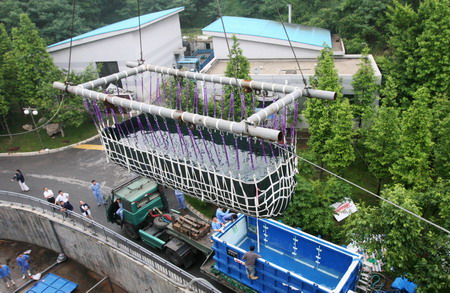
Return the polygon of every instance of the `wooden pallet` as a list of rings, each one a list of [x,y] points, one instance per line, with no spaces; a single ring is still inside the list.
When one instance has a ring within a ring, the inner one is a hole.
[[[196,240],[206,235],[210,230],[210,225],[203,221],[195,218],[189,215],[180,216],[173,225],[173,228],[177,231],[192,238]]]

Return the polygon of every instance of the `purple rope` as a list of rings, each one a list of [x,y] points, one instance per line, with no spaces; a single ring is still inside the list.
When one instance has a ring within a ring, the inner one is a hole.
[[[144,77],[142,74],[141,79],[141,84],[142,96],[142,100],[143,102],[145,97],[144,90]]]
[[[119,111],[122,116],[122,122],[125,126],[127,133],[126,135],[127,137],[130,133],[128,126],[126,122],[125,120],[124,122],[124,113],[122,107],[119,107]]]
[[[222,92],[221,107],[220,118],[223,119],[224,104],[225,94],[224,90],[222,87]]]
[[[111,112],[113,119],[114,122],[119,131],[119,132],[123,137],[127,137],[126,136],[121,126],[121,124],[120,124],[115,112],[113,108],[111,108]]]
[[[240,96],[241,98],[241,120],[243,120],[245,116],[246,112],[246,108],[245,97],[243,93],[242,92]]]
[[[154,117],[154,119],[158,128],[158,133],[160,134],[161,138],[164,143],[165,148],[169,147],[168,146],[167,140],[164,137],[162,133],[163,132],[160,127],[159,123],[156,117]]]
[[[156,82],[155,99],[155,104],[159,105],[160,95],[160,86],[159,75],[157,75],[156,78]]]
[[[198,147],[195,142],[195,140],[193,136],[192,132],[190,128],[188,128],[188,132],[191,139],[192,145],[196,159],[198,160],[198,156],[196,148],[196,145],[198,150]]]
[[[236,158],[237,166],[237,170],[241,170],[240,169],[239,154],[238,143],[237,137],[235,137],[235,142]]]
[[[94,117],[94,115],[91,109],[91,107],[90,103],[89,103],[87,98],[84,98],[83,101],[85,106],[88,111],[89,115],[90,115],[92,120],[97,128],[98,128],[98,124]]]
[[[260,143],[263,153],[263,155],[265,163],[267,163],[267,158],[265,150],[264,144],[262,139],[259,139]]]
[[[255,169],[254,164],[253,156],[252,151],[251,142],[251,138],[249,137],[247,137],[248,142],[249,146],[250,156],[252,168],[253,170]]]
[[[223,144],[226,157],[226,159],[228,167],[230,167],[229,159],[228,156],[226,148],[226,145],[223,133],[222,136],[221,134]]]
[[[219,164],[220,162],[220,157],[219,157],[215,142],[214,141],[214,137],[212,135],[211,131],[208,130],[208,132],[210,136],[213,147],[216,154],[216,159],[217,157]]]
[[[173,151],[176,152],[175,146],[173,142],[172,137],[170,134],[168,124],[167,126],[167,121],[168,120],[164,119],[163,118],[166,129],[165,134],[166,132],[166,136],[168,136],[171,144],[172,144]]]
[[[228,111],[229,109],[228,114],[228,120],[230,120],[231,116],[232,113],[233,122],[234,120],[234,92],[231,92],[230,99],[230,105]]]
[[[284,108],[283,127],[284,136],[286,139],[287,129],[287,109],[286,107]]]
[[[171,80],[170,79],[169,92],[169,108],[173,109],[173,99],[174,101],[173,96],[174,95],[173,88],[173,82],[175,81]]]
[[[154,146],[158,146],[159,144],[159,142],[154,130],[151,124],[147,115],[146,113],[145,116],[147,125],[149,128],[151,137],[152,137],[154,144]]]
[[[295,103],[294,112],[294,119],[292,127],[291,140],[292,143],[293,141],[295,146],[296,144],[296,140],[293,139],[296,139],[295,131],[295,127],[297,122],[298,117],[299,103],[297,102]]]
[[[200,135],[204,145],[205,150],[211,163],[214,162],[214,161],[207,147],[206,142],[203,135],[203,131],[199,130]]]
[[[206,86],[204,86],[203,89],[203,97],[204,95],[203,100],[204,105],[203,114],[204,116],[208,116],[208,98]]]
[[[196,86],[194,89],[194,113],[198,114],[198,89]]]
[[[216,109],[217,105],[216,98],[216,89],[214,86],[213,93],[213,102],[214,106],[212,107],[214,108],[213,117],[216,118]]]
[[[98,106],[96,101],[93,102],[94,108],[94,113],[95,113],[97,118],[99,122],[100,127],[104,127],[106,125],[103,119],[103,118],[100,108]]]
[[[184,139],[184,135],[182,134],[181,129],[178,124],[176,122],[177,132],[179,136],[180,143],[180,147],[182,150],[183,154],[189,154],[189,149],[188,151],[187,145]],[[184,145],[184,150],[183,148]]]
[[[176,101],[176,105],[175,105],[177,110],[181,110],[182,108],[181,109],[181,104],[182,100],[180,99],[181,91],[181,84],[179,80],[177,84]]]
[[[187,80],[185,88],[186,90],[186,109],[185,111],[189,112],[189,105],[190,89],[190,82],[188,81]]]

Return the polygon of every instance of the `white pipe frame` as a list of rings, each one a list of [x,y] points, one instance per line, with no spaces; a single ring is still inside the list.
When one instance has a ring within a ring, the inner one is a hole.
[[[133,67],[132,69],[120,72],[104,77],[76,86],[65,85],[59,82],[55,82],[53,86],[58,89],[76,94],[87,98],[105,101],[115,105],[152,114],[174,119],[178,119],[188,123],[237,134],[257,137],[273,141],[282,141],[282,134],[280,131],[257,127],[263,120],[287,106],[302,96],[311,97],[328,100],[335,100],[336,96],[334,92],[302,88],[286,85],[253,81],[199,73],[152,65],[139,65],[134,62],[127,62],[127,67]],[[167,74],[180,77],[207,82],[218,83],[224,85],[268,91],[287,94],[286,96],[278,100],[267,107],[253,114],[245,120],[240,122],[236,122],[200,115],[148,104],[132,101],[115,96],[102,94],[91,90],[91,89],[135,75],[146,71]]]

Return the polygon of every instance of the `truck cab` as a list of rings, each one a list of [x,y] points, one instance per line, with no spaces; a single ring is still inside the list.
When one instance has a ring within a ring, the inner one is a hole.
[[[149,216],[149,211],[157,208],[164,211],[168,210],[168,204],[164,192],[164,187],[149,179],[141,177],[137,177],[112,190],[112,192],[108,199],[107,214],[108,221],[123,226],[127,235],[133,239],[140,239],[139,230],[149,225],[152,221],[152,217]],[[118,199],[120,199],[123,211],[122,214],[122,219],[117,212],[119,210],[120,206]]]

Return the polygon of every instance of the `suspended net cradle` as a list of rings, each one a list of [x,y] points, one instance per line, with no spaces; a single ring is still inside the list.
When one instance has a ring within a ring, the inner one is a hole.
[[[273,217],[281,214],[287,207],[294,193],[297,162],[295,147],[295,125],[298,115],[298,97],[305,96],[331,100],[335,98],[335,93],[277,84],[243,80],[203,74],[156,66],[131,64],[132,69],[121,72],[76,86],[55,82],[54,87],[83,97],[87,108],[99,132],[108,157],[117,164],[170,188],[181,190],[186,194],[207,202],[255,217]],[[141,75],[147,72],[156,73],[154,94],[150,89],[150,104],[122,97],[119,93],[110,94],[94,91],[98,87],[122,80],[126,83],[128,77]],[[229,96],[228,107],[224,106],[225,90],[218,94],[205,86],[199,86],[197,82],[222,85],[232,90]],[[261,105],[254,93],[259,91],[277,93],[285,96],[266,104],[264,98]],[[245,92],[252,92],[252,102],[245,104]],[[248,117],[244,113],[249,108],[257,111]],[[288,111],[294,116],[289,123],[287,116]],[[237,111],[233,105],[238,105],[242,108]],[[239,86],[242,90],[236,91]]]

